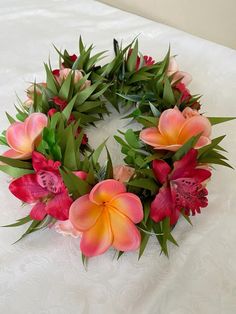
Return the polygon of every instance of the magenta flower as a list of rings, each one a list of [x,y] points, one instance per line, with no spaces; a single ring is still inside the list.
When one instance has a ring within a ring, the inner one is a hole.
[[[170,217],[170,222],[172,225],[176,223],[179,217],[182,208],[188,216],[190,212],[194,215],[196,213],[200,213],[200,208],[208,205],[207,195],[208,193],[203,183],[211,176],[211,171],[199,167],[197,163],[197,150],[191,149],[181,160],[174,162],[174,167],[172,171],[170,167],[164,160],[155,160],[152,165],[153,171],[158,181],[163,184],[151,205],[150,217],[157,223],[167,217]]]
[[[30,213],[30,217],[35,220],[42,220],[47,214],[59,220],[67,220],[69,215],[69,208],[73,201],[69,195],[67,190],[60,175],[59,170],[61,163],[58,161],[48,160],[41,154],[34,151],[32,155],[32,162],[35,173],[25,175],[12,181],[9,186],[10,191],[19,199],[26,203],[34,205]],[[82,179],[86,178],[85,172],[81,171],[74,173]]]

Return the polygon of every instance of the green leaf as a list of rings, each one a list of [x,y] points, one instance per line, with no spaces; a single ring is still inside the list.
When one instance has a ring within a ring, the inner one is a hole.
[[[58,93],[56,84],[55,79],[52,73],[47,64],[45,64],[45,68],[47,76],[47,88],[51,91],[56,95]]]
[[[157,191],[158,187],[155,181],[151,179],[141,178],[139,179],[135,179],[128,182],[127,185],[128,185],[145,189],[150,190],[154,195]]]
[[[78,198],[83,195],[88,193],[90,189],[89,184],[85,181],[81,179],[77,176],[71,172],[67,170],[60,169],[60,172],[62,176],[64,182],[70,194],[72,194],[72,196],[74,200]]]
[[[17,121],[11,116],[11,115],[6,112],[5,113],[6,115],[8,120],[10,123],[11,124]]]
[[[217,124],[222,123],[236,119],[236,117],[208,117],[209,120],[212,125],[216,125]]]
[[[96,89],[99,85],[101,82],[99,81],[95,83],[85,89],[78,94],[76,103],[78,106],[84,103],[91,95]]]
[[[67,106],[66,106],[62,112],[62,113],[66,119],[67,120],[68,120],[70,116],[72,111],[77,98],[77,95],[75,95],[70,101]]]
[[[4,163],[5,164],[9,165],[13,167],[25,169],[32,169],[32,163],[30,162],[18,160],[3,156],[0,156],[0,161]]]
[[[77,168],[76,154],[75,143],[75,138],[72,130],[72,126],[71,124],[68,128],[66,142],[66,146],[65,150],[64,155],[63,165],[71,170],[76,170]]]
[[[133,48],[131,53],[128,57],[127,64],[127,68],[129,72],[132,72],[136,70],[136,66],[138,54],[138,40],[136,40],[135,43],[134,48]]]
[[[191,137],[184,145],[179,148],[173,156],[172,159],[174,161],[180,160],[183,156],[187,154],[189,150],[195,146],[197,142],[201,135],[202,134],[198,134],[198,135]]]
[[[15,223],[2,226],[0,227],[15,227],[20,226],[27,223],[32,220],[30,216],[28,214],[27,216],[19,219]]]
[[[22,176],[27,174],[34,173],[34,171],[29,169],[23,169],[14,167],[7,165],[0,165],[0,171],[1,171],[9,175],[10,177],[14,178],[18,178]]]
[[[106,146],[107,158],[107,163],[106,168],[105,179],[113,179],[113,169],[112,160],[109,152]]]
[[[175,98],[170,82],[168,78],[166,78],[164,85],[163,97],[164,101],[166,101],[169,105],[174,106],[176,102]]]
[[[92,154],[92,161],[95,168],[102,151],[104,148],[107,140],[104,141],[104,142],[100,144],[97,148]]]
[[[216,148],[217,145],[224,139],[226,135],[222,135],[224,136],[220,136],[212,140],[210,144],[203,147],[198,150],[198,158],[203,154],[207,152],[208,151],[212,150],[212,149]]]
[[[70,92],[72,79],[74,76],[72,72],[73,71],[70,71],[63,83],[59,91],[59,92],[58,96],[63,99],[65,100],[68,99]]]
[[[137,137],[132,129],[128,129],[125,133],[125,135],[124,135],[127,142],[130,146],[137,149],[141,147],[141,144]]]

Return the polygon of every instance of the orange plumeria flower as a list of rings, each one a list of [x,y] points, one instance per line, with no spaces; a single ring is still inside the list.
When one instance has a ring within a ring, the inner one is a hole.
[[[105,252],[111,246],[121,251],[127,251],[136,250],[140,245],[140,233],[135,225],[143,219],[143,210],[141,201],[136,195],[126,192],[126,188],[124,184],[113,179],[109,179],[101,182],[94,186],[90,193],[79,198],[72,204],[70,209],[69,218],[74,228],[82,233],[80,247],[83,254],[88,257],[99,255]]]
[[[7,129],[6,134],[6,138],[7,142],[11,149],[7,151],[3,154],[4,156],[16,159],[29,159],[34,151],[35,145],[39,137],[43,130],[47,125],[47,116],[42,113],[33,113],[28,116],[24,122],[15,122]]]
[[[192,110],[191,108],[185,108],[182,113],[176,106],[174,109],[168,109],[163,112],[160,117],[157,127],[148,128],[141,131],[140,134],[140,139],[147,144],[155,148],[153,149],[176,151],[192,137],[202,133],[198,141],[195,146],[196,149],[200,148],[211,143],[210,137],[211,131],[211,125],[209,120],[205,117],[199,114],[196,110]]]

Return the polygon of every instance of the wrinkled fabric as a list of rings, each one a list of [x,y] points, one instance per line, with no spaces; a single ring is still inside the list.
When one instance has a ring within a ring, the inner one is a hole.
[[[124,254],[117,262],[112,249],[105,254],[90,260],[87,271],[83,268],[79,246],[79,239],[62,236],[52,229],[36,233],[16,244],[12,245],[27,227],[13,228],[0,228],[0,313],[49,314],[172,314],[236,314],[236,219],[235,172],[229,169],[217,167],[208,185],[209,193],[209,206],[193,219],[194,228],[181,218],[173,233],[180,247],[170,246],[170,258],[161,255],[156,239],[152,237],[142,258],[138,262],[136,253]],[[37,76],[38,83],[44,79],[43,61],[48,61],[49,52],[54,68],[56,68],[58,58],[51,44],[53,43],[60,48],[67,48],[70,54],[77,53],[78,38],[81,33],[87,45],[94,43],[97,51],[111,49],[113,36],[127,44],[139,33],[141,51],[157,60],[163,57],[170,42],[173,55],[177,55],[177,61],[181,70],[191,73],[193,80],[189,87],[193,94],[199,93],[204,95],[202,99],[202,111],[211,116],[236,116],[235,96],[236,76],[236,51],[193,36],[169,27],[116,9],[90,0],[0,0],[0,43],[0,102],[1,130],[9,126],[4,114],[6,110],[11,114],[15,112],[13,105],[16,101],[15,92],[24,100],[24,91]],[[98,124],[98,128],[91,127],[88,131],[89,143],[95,147],[111,134],[108,144],[115,164],[122,164],[122,156],[118,154],[119,145],[111,138],[118,130],[128,129],[127,121],[118,119],[119,115],[115,112],[111,117]],[[0,225],[11,223],[30,212],[28,207],[20,208],[20,202],[9,193],[8,188],[9,177],[0,173]],[[236,166],[236,122],[233,121],[213,127],[213,136],[228,134],[223,145],[229,152],[228,156],[232,165]]]

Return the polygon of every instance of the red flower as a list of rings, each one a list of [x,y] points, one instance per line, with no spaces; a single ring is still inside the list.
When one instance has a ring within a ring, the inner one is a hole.
[[[185,101],[189,101],[191,99],[191,95],[189,90],[187,89],[185,84],[180,82],[175,85],[175,89],[177,89],[181,94],[181,100],[180,98],[181,103]]]
[[[68,104],[66,100],[63,100],[57,96],[53,97],[52,99],[54,103],[55,104],[60,107],[61,110],[63,110],[67,105]]]
[[[59,77],[60,75],[60,69],[56,69],[52,71],[52,73],[55,77]]]
[[[70,59],[73,63],[74,62],[77,60],[77,55],[75,54],[71,55],[70,54]]]
[[[48,116],[51,117],[58,111],[54,108],[51,108],[47,113]]]
[[[151,205],[150,217],[156,222],[162,221],[165,217],[170,217],[170,222],[172,225],[176,223],[179,217],[180,212],[183,208],[188,216],[191,211],[194,216],[196,212],[200,214],[200,208],[208,205],[207,195],[208,193],[206,188],[202,183],[208,179],[211,175],[210,171],[205,169],[199,168],[197,162],[197,150],[191,149],[181,160],[174,162],[174,168],[172,172],[169,165],[163,160],[155,160],[152,165],[153,171],[158,181],[163,184]]]
[[[30,204],[34,204],[34,205],[30,213],[31,218],[35,220],[42,220],[47,214],[59,220],[64,220],[68,219],[70,205],[71,205],[73,201],[70,197],[61,177],[59,172],[59,168],[61,164],[59,161],[48,160],[41,154],[37,152],[33,152],[32,157],[32,162],[35,173],[25,175],[17,179],[13,180],[9,186],[11,193],[24,202]],[[76,174],[80,177],[80,171]]]

